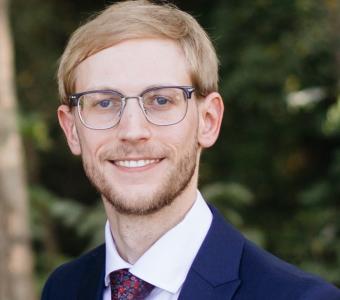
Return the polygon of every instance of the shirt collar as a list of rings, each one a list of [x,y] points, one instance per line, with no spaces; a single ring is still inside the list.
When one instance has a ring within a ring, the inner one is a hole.
[[[131,273],[159,288],[166,290],[171,293],[176,293],[182,285],[188,273],[192,263],[208,231],[212,221],[212,214],[210,210],[198,191],[195,203],[185,216],[183,220],[167,232],[146,251],[133,266],[121,258],[116,249],[110,230],[109,222],[106,223],[105,230],[106,252],[106,262],[105,285],[109,286],[109,274],[113,271],[124,268],[128,268]]]

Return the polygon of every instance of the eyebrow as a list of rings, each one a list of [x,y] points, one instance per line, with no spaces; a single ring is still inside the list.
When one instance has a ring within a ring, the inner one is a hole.
[[[91,88],[85,89],[85,91],[92,91],[109,90],[116,91],[122,94],[126,94],[121,89],[115,88],[111,86],[108,86],[104,85],[106,86],[95,86]],[[138,93],[141,93],[146,90],[149,89],[157,87],[173,86],[188,85],[188,86],[191,84],[187,84],[169,83],[164,83],[160,84],[155,84],[149,85],[143,88],[143,90]]]

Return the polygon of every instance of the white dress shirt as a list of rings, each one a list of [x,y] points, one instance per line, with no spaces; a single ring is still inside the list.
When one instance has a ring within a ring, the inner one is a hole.
[[[105,287],[103,300],[111,300],[111,292],[109,282],[109,274],[113,271],[126,268],[134,275],[154,285],[155,287],[146,299],[149,300],[174,300],[178,299],[182,286],[189,271],[193,261],[210,227],[212,220],[212,213],[198,190],[197,190],[197,197],[195,203],[185,216],[181,222],[167,232],[157,241],[132,265],[121,258],[117,251],[110,229],[109,222],[106,223],[105,230],[106,253],[105,272]]]

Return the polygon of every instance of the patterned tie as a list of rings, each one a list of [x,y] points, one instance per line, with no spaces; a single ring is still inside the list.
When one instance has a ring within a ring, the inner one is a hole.
[[[146,282],[130,273],[127,269],[121,269],[110,273],[111,295],[111,300],[142,300],[146,298],[154,287],[154,286],[147,282]]]

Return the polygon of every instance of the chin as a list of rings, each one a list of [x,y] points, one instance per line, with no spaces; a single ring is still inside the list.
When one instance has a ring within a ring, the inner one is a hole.
[[[164,208],[172,203],[175,199],[164,198],[150,197],[150,194],[144,196],[142,193],[133,197],[129,196],[130,197],[116,197],[118,196],[112,197],[112,195],[109,197],[104,197],[105,201],[115,209],[119,213],[124,215],[128,215],[143,216],[150,215],[158,212]]]

